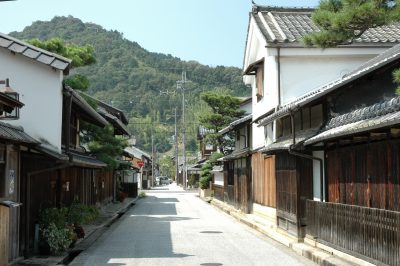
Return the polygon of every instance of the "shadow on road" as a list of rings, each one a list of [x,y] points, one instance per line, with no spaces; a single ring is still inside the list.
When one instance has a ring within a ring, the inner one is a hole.
[[[148,196],[142,200],[138,201],[135,207],[129,214],[113,231],[105,240],[104,238],[105,243],[99,247],[102,261],[95,261],[104,265],[128,265],[134,263],[134,259],[161,258],[185,258],[193,255],[174,252],[171,233],[171,224],[196,219],[191,217],[177,216],[176,204],[179,200],[173,197],[167,198],[152,196]]]

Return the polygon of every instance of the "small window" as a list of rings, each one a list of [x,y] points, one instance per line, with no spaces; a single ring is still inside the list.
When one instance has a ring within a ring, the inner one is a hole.
[[[291,134],[291,117],[289,116],[287,117],[286,117],[282,119],[283,129],[283,136],[287,136]]]
[[[227,179],[228,185],[234,185],[234,163],[235,162],[231,161],[229,162],[228,163],[228,181]]]
[[[315,128],[320,127],[323,121],[323,111],[322,104],[321,104],[311,107],[311,128]]]
[[[294,118],[295,130],[297,132],[302,130],[302,122],[301,113],[302,112],[298,111],[294,114]]]
[[[264,88],[264,69],[263,65],[262,65],[258,67],[256,71],[256,95],[259,101],[263,96]]]
[[[283,133],[282,123],[282,119],[278,119],[277,121],[276,119],[276,138],[282,137]]]
[[[309,129],[310,127],[310,119],[311,121],[310,114],[310,109],[308,108],[303,108],[302,111],[303,130]]]

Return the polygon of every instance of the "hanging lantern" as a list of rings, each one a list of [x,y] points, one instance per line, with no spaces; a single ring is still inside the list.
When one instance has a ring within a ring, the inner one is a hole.
[[[9,80],[8,78],[4,80],[0,80],[0,84],[5,84],[5,87],[1,88],[0,87],[0,92],[4,93],[7,96],[19,102],[19,94],[15,91],[9,86]],[[1,119],[18,119],[19,117],[19,107],[14,107],[11,112],[6,112],[5,110],[1,116],[0,115]]]

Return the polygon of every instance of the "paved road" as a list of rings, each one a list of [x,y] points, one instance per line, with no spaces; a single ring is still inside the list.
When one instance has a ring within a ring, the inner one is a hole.
[[[72,265],[202,265],[209,266],[226,265],[238,265],[242,266],[253,265],[315,265],[306,259],[297,255],[287,248],[263,236],[198,198],[197,194],[180,191],[176,186],[171,185],[162,190],[147,192],[147,197],[141,200],[114,224],[110,228],[91,248],[81,254],[72,261]]]

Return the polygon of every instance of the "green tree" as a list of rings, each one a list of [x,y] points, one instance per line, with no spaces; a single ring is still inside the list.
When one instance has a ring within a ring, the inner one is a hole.
[[[304,37],[304,41],[307,46],[316,45],[320,47],[334,47],[340,44],[350,43],[356,38],[362,35],[367,29],[383,25],[400,19],[400,14],[399,0],[321,0],[319,5],[311,17],[313,21],[322,31],[313,33]]]
[[[217,164],[217,160],[223,156],[223,154],[216,152],[218,153],[213,153],[208,161],[202,166],[200,174],[200,178],[199,182],[200,186],[201,189],[205,189],[209,188],[209,185],[212,180],[212,172],[213,166]]]
[[[313,21],[322,31],[306,35],[303,40],[305,44],[309,46],[314,45],[324,48],[330,47],[334,47],[341,44],[347,44],[352,42],[370,28],[384,25],[396,21],[400,21],[400,0],[321,0],[319,5],[311,17]],[[400,70],[393,71],[393,81],[400,84]],[[397,89],[397,94],[400,94],[400,89]]]
[[[57,54],[65,57],[73,61],[71,63],[72,68],[87,66],[96,63],[93,47],[89,45],[82,46],[74,44],[67,43],[63,40],[59,38],[53,38],[51,39],[42,41],[38,39],[34,39],[28,40],[29,43],[35,46],[43,49]],[[64,80],[65,84],[77,90],[86,91],[89,87],[89,81],[86,76],[82,75],[76,74]]]
[[[82,129],[83,134],[82,138],[82,142],[86,143],[91,153],[93,153],[100,160],[106,163],[109,167],[113,169],[118,168],[119,164],[118,160],[122,154],[124,149],[128,144],[126,140],[117,136],[114,136],[114,130],[112,126],[108,125],[104,128],[99,127],[88,123],[82,123]]]
[[[240,100],[237,98],[227,94],[223,94],[216,92],[206,92],[201,95],[201,99],[207,103],[211,111],[206,111],[204,114],[200,115],[200,121],[201,125],[208,129],[212,130],[212,133],[207,134],[206,139],[207,142],[217,145],[222,153],[225,153],[231,142],[228,138],[226,138],[221,134],[217,132],[230,124],[233,121],[243,116],[245,111],[240,109]]]

